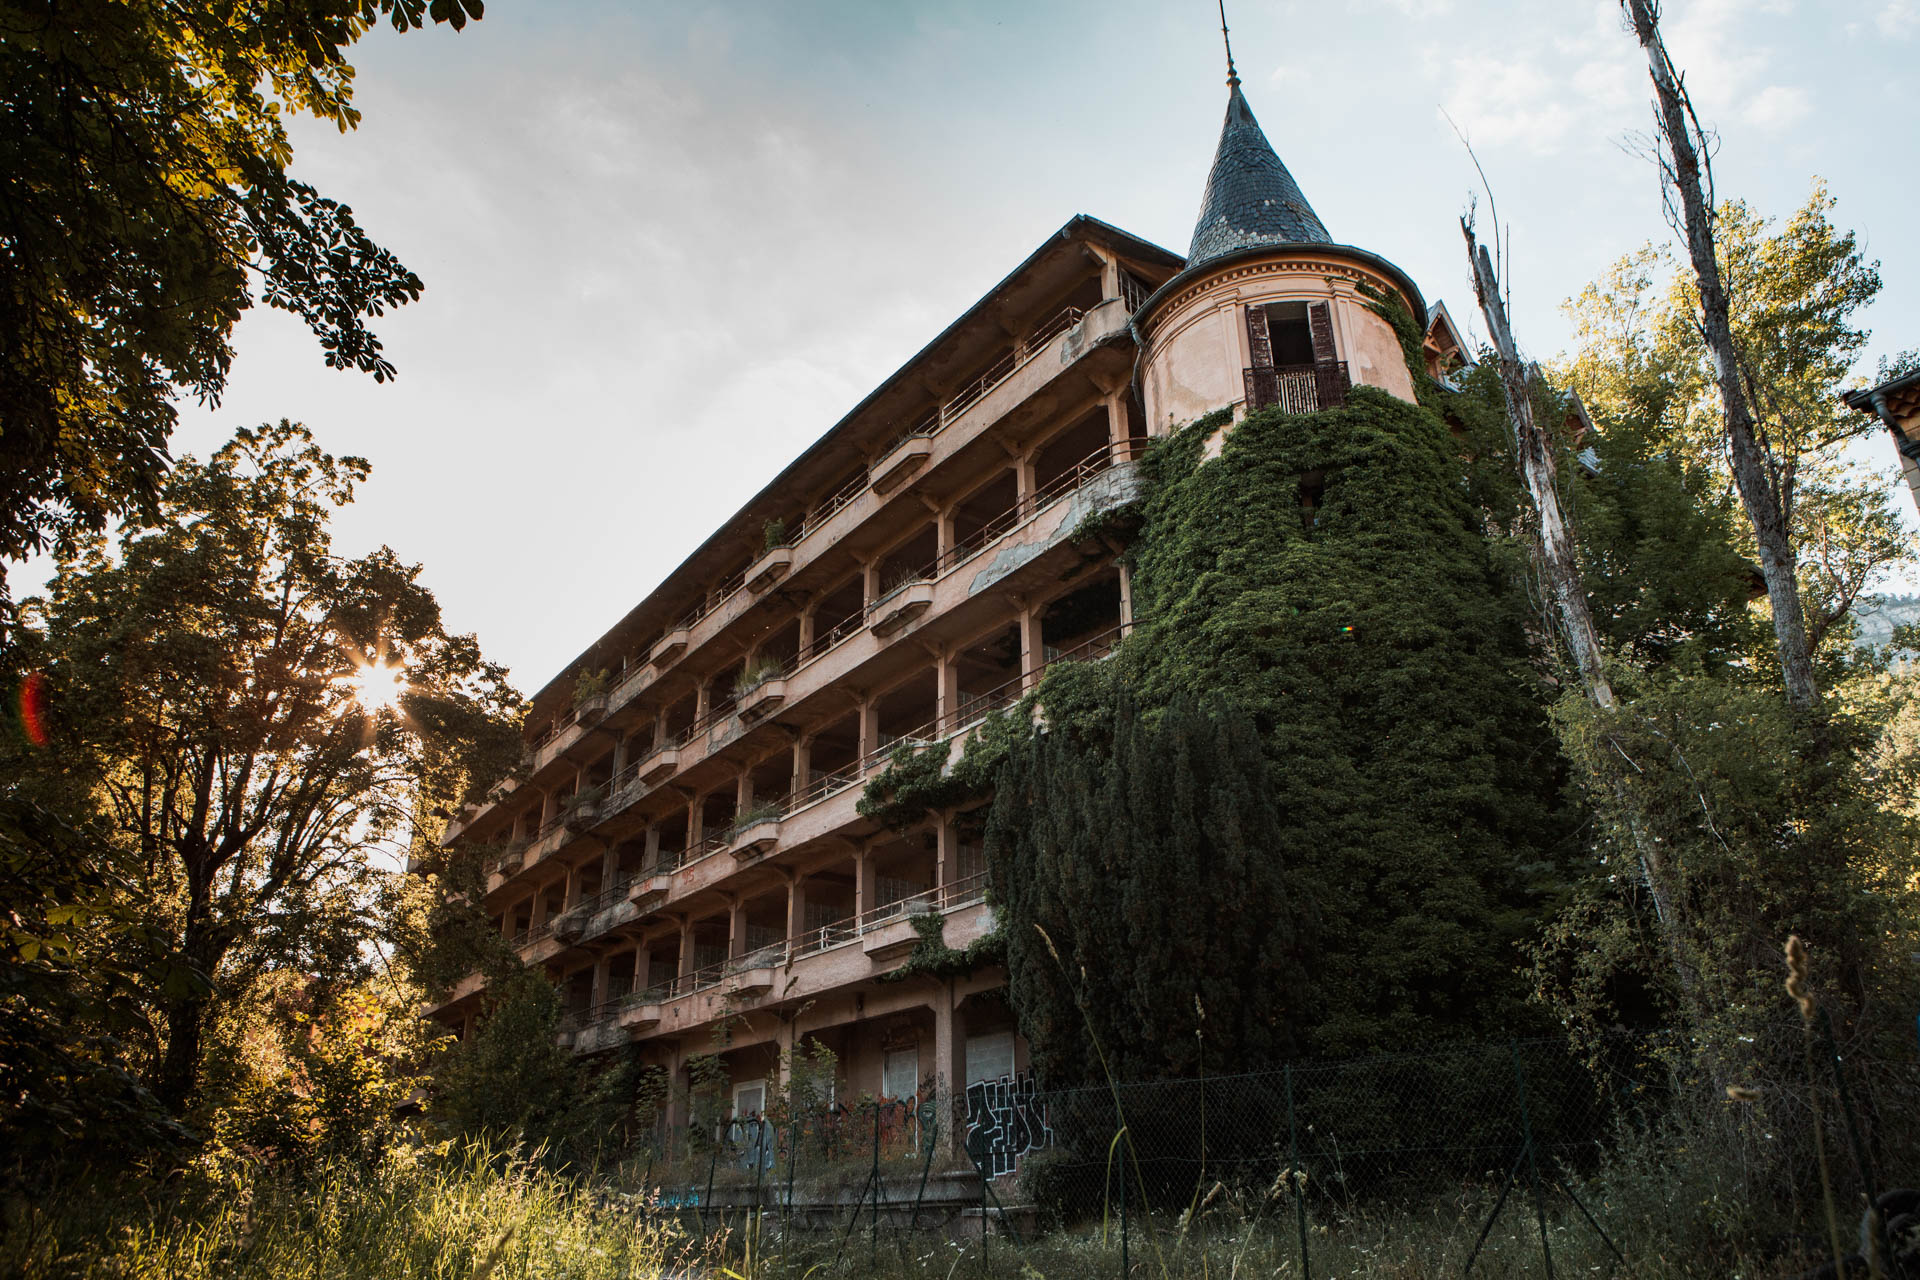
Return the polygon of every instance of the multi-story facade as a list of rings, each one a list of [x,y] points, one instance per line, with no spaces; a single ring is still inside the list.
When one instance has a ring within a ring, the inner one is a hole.
[[[1400,271],[1369,252],[1334,244],[1262,134],[1233,78],[1226,122],[1188,259],[1083,216],[1074,218],[831,429],[532,700],[523,768],[449,826],[443,841],[490,851],[486,901],[494,923],[528,963],[545,966],[570,1002],[566,1041],[584,1055],[630,1044],[680,1078],[689,1055],[721,1050],[739,1109],[753,1112],[780,1085],[784,1052],[813,1037],[837,1054],[842,1094],[954,1098],[967,1086],[1019,1074],[1025,1059],[999,971],[881,983],[918,941],[914,918],[939,912],[948,946],[960,949],[992,928],[977,821],[945,811],[902,833],[859,816],[863,785],[901,743],[962,745],[973,726],[1033,688],[1052,663],[1107,653],[1132,625],[1129,576],[1114,544],[1087,520],[1136,496],[1135,462],[1149,438],[1221,407],[1280,403],[1303,412],[1339,402],[1353,381],[1413,397],[1404,348],[1365,293],[1397,294],[1429,335],[1427,358],[1439,369],[1459,340]],[[458,1031],[482,1013],[484,991],[474,977],[430,1014]]]
[[[1855,411],[1876,416],[1891,435],[1904,479],[1916,504],[1920,507],[1920,372],[1912,372],[1890,378],[1875,386],[1845,393],[1842,401]]]

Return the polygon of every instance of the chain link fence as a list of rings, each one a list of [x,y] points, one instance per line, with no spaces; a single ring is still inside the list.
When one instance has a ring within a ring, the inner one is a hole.
[[[1124,1275],[1171,1245],[1203,1251],[1229,1241],[1236,1266],[1256,1243],[1268,1274],[1311,1275],[1315,1265],[1342,1267],[1338,1229],[1402,1214],[1424,1215],[1438,1274],[1486,1273],[1495,1253],[1509,1274],[1553,1274],[1557,1248],[1563,1269],[1619,1266],[1650,1239],[1646,1223],[1679,1197],[1723,1198],[1731,1208],[1716,1230],[1737,1235],[1747,1220],[1785,1222],[1818,1243],[1817,1184],[1803,1155],[1816,1130],[1826,1146],[1828,1180],[1851,1242],[1862,1194],[1920,1182],[1920,1068],[1909,1062],[1845,1060],[1826,1042],[1807,1055],[1812,1074],[1783,1078],[1738,1099],[1693,1074],[1659,1037],[1621,1035],[1576,1053],[1564,1039],[1463,1045],[1341,1061],[1302,1062],[1260,1072],[1044,1091],[1026,1074],[973,1083],[957,1098],[869,1099],[721,1117],[657,1131],[638,1160],[657,1211],[677,1215],[709,1246],[718,1235],[783,1264],[883,1272],[929,1254],[928,1240],[1007,1265],[1016,1253],[1097,1240],[1098,1273]]]

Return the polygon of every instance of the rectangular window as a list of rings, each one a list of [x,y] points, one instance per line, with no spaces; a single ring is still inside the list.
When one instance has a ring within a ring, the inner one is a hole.
[[[755,1080],[735,1085],[733,1114],[736,1118],[762,1115],[765,1108],[766,1089],[764,1080]]]
[[[916,1096],[919,1088],[919,1067],[918,1050],[917,1046],[888,1051],[885,1055],[883,1065],[882,1093],[886,1097],[899,1100]]]
[[[1014,1040],[1012,1031],[1002,1031],[967,1037],[965,1050],[966,1081],[968,1085],[1010,1076],[1014,1073]]]

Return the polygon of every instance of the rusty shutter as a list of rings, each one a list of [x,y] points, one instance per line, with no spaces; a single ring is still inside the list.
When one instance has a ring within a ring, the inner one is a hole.
[[[1272,368],[1274,363],[1268,313],[1264,306],[1249,306],[1245,312],[1252,366],[1258,369]]]
[[[1315,364],[1323,364],[1337,360],[1329,303],[1319,302],[1308,306],[1308,321]]]

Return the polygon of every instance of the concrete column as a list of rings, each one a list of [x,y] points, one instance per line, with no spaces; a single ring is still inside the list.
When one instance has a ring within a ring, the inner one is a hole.
[[[788,885],[788,897],[786,915],[788,939],[798,939],[806,931],[806,897],[803,875],[795,875]]]
[[[610,955],[602,955],[594,964],[592,986],[589,1003],[589,1007],[596,1007],[604,1003],[609,999],[608,990]]]
[[[660,856],[661,835],[659,825],[655,823],[648,826],[645,835],[645,848],[643,856],[643,866],[650,869],[657,866]]]
[[[963,1100],[965,1076],[964,1050],[965,1038],[964,1016],[957,1010],[952,981],[941,982],[932,1002],[934,1026],[934,1067],[939,1123],[938,1142],[941,1152],[950,1154],[963,1148],[961,1130],[964,1114]]]
[[[616,737],[612,754],[610,780],[609,787],[613,785],[613,780],[618,779],[621,772],[628,760],[628,750],[629,734],[621,733]]]
[[[634,975],[632,991],[637,992],[645,991],[650,981],[650,969],[651,953],[648,945],[644,942],[636,946],[634,962]]]
[[[667,742],[667,718],[663,707],[661,714],[653,722],[652,747],[657,750],[664,747]]]
[[[796,1022],[793,1018],[780,1022],[775,1032],[778,1053],[776,1078],[773,1084],[769,1100],[772,1094],[783,1096],[787,1093],[791,1079],[791,1066],[797,1043]]]
[[[1012,464],[1016,476],[1018,497],[1023,508],[1029,504],[1037,488],[1037,471],[1036,462],[1037,450],[1030,449],[1023,452]]]
[[[563,881],[562,911],[571,910],[582,899],[581,888],[583,880],[580,867],[569,867],[565,869]]]
[[[856,885],[855,916],[863,916],[878,905],[875,899],[875,869],[874,860],[869,850],[863,847],[855,851]]]
[[[1037,611],[1024,601],[1019,602],[1020,611],[1018,617],[1021,645],[1023,681],[1023,690],[1030,690],[1037,682],[1039,670],[1044,664],[1044,655],[1042,651],[1042,630]]]
[[[936,682],[936,712],[938,719],[937,733],[950,732],[957,722],[959,705],[958,672],[953,649],[943,649],[935,658]]]
[[[1101,258],[1101,280],[1102,300],[1121,297],[1121,269],[1118,259],[1095,247],[1094,252]]]
[[[619,844],[609,843],[601,857],[600,883],[603,891],[611,887],[620,875],[619,857]]]
[[[863,602],[869,606],[880,596],[880,559],[876,558],[865,562],[862,567],[863,583]]]
[[[791,790],[797,794],[811,784],[810,772],[811,738],[804,736],[796,740],[793,749],[793,768]]]
[[[1120,620],[1123,627],[1130,627],[1134,619],[1131,574],[1131,569],[1123,558],[1116,562],[1120,589]]]
[[[877,699],[863,698],[859,706],[859,755],[863,759],[878,749]]]
[[[753,787],[751,770],[743,770],[736,782],[736,813],[743,813],[752,807],[753,800]]]
[[[535,890],[530,911],[529,928],[539,928],[547,920],[547,893],[545,887],[540,887]]]
[[[682,918],[680,933],[680,948],[678,966],[678,976],[684,977],[692,973],[694,968],[694,932],[693,921],[690,915]]]
[[[1128,440],[1126,401],[1126,391],[1122,389],[1104,398],[1108,418],[1109,442],[1112,459],[1117,460],[1123,456]]]
[[[937,868],[936,884],[943,888],[952,884],[958,879],[957,867],[959,852],[958,832],[950,810],[940,815],[936,831]]]
[[[687,847],[690,851],[704,839],[704,795],[691,798],[689,802],[687,837]]]
[[[943,558],[953,548],[955,541],[955,516],[957,504],[951,504],[934,512],[937,554]]]
[[[709,713],[711,706],[711,693],[713,681],[707,680],[699,684],[696,691],[695,722],[703,721]]]
[[[817,606],[811,603],[801,611],[798,618],[798,651],[804,654],[807,649],[814,641]]]
[[[729,923],[728,958],[736,961],[746,954],[747,911],[745,898],[736,896],[731,902],[729,908]]]

